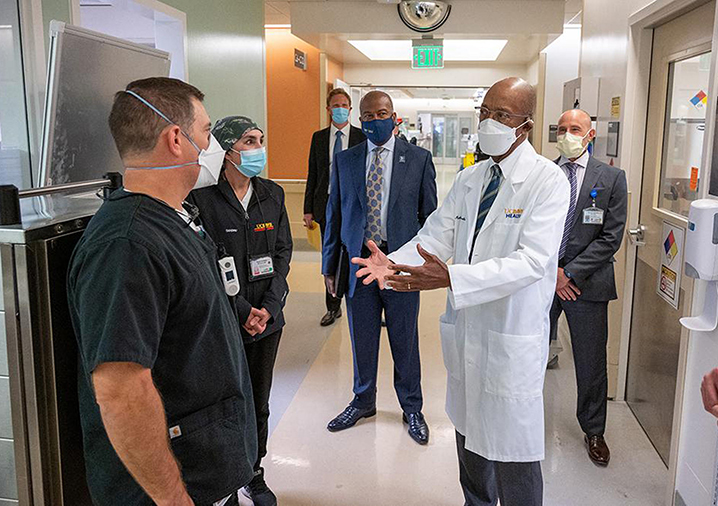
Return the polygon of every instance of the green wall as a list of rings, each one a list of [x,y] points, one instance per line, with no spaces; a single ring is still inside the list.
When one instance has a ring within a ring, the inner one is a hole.
[[[230,114],[247,115],[265,127],[264,32],[264,0],[162,0],[168,5],[185,13],[187,17],[187,53],[189,82],[205,93],[205,105],[213,121]],[[70,22],[70,0],[41,0],[44,20],[46,39],[50,20]]]

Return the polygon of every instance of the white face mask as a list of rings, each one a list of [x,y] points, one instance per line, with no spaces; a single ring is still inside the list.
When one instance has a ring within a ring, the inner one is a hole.
[[[225,156],[225,152],[214,136],[210,134],[210,141],[209,146],[205,149],[199,150],[198,163],[200,166],[200,171],[196,182],[193,189],[198,189],[215,185],[218,183],[219,178],[224,161]]]
[[[574,159],[579,157],[584,153],[585,147],[583,141],[590,132],[590,131],[582,137],[569,133],[564,134],[557,136],[557,149],[562,155],[569,159]]]
[[[490,156],[500,156],[506,153],[511,147],[517,139],[516,131],[530,121],[529,119],[517,127],[513,128],[489,118],[484,120],[480,123],[478,132],[479,146],[482,152]]]

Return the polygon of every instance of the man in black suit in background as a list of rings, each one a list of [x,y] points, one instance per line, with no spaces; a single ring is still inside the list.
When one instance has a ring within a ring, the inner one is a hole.
[[[327,97],[327,110],[331,117],[331,125],[327,128],[318,131],[313,134],[308,165],[308,172],[304,203],[304,227],[312,228],[312,220],[319,224],[323,239],[326,222],[326,209],[329,193],[330,168],[335,154],[361,143],[365,140],[365,136],[360,129],[350,125],[351,97],[344,89],[337,88],[330,91]],[[328,326],[332,324],[342,315],[341,308],[341,299],[334,297],[327,291],[326,296],[326,302],[327,312],[321,320],[321,326]]]
[[[585,435],[588,454],[591,460],[598,465],[609,465],[610,452],[604,438],[606,421],[608,380],[607,373],[608,301],[617,299],[614,275],[614,256],[621,246],[627,211],[627,183],[624,171],[599,161],[588,154],[587,146],[595,136],[589,113],[576,109],[566,112],[559,118],[557,147],[562,156],[556,162],[566,175],[571,186],[571,201],[559,253],[559,264],[556,294],[550,313],[551,339],[555,341],[560,314],[565,311],[570,331],[576,372],[578,392],[577,418]]]

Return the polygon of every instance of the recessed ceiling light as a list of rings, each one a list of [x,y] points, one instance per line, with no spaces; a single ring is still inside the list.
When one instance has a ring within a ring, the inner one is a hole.
[[[291,24],[265,24],[264,27],[266,29],[289,29],[291,28]]]
[[[495,61],[507,43],[507,40],[500,39],[480,40],[457,40],[452,39],[443,41],[444,49],[443,53],[444,61]],[[412,40],[349,40],[348,42],[370,59],[376,61],[411,61],[412,55]]]

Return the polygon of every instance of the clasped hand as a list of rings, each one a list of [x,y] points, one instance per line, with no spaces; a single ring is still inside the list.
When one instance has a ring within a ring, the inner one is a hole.
[[[266,329],[267,323],[271,317],[270,313],[264,308],[260,309],[252,308],[249,316],[247,320],[243,325],[243,328],[252,336],[263,333]]]
[[[571,301],[576,301],[581,292],[579,288],[575,284],[572,279],[568,278],[564,273],[564,269],[559,267],[558,272],[556,288],[556,292],[560,299],[564,301],[573,300]]]
[[[357,278],[364,278],[363,284],[368,285],[376,281],[380,289],[390,288],[400,292],[411,292],[450,287],[451,283],[448,266],[436,256],[423,249],[421,245],[417,245],[418,254],[426,261],[423,265],[414,267],[406,265],[394,264],[379,248],[374,241],[368,241],[367,246],[371,253],[369,258],[353,258],[352,263],[361,267],[357,272]]]

